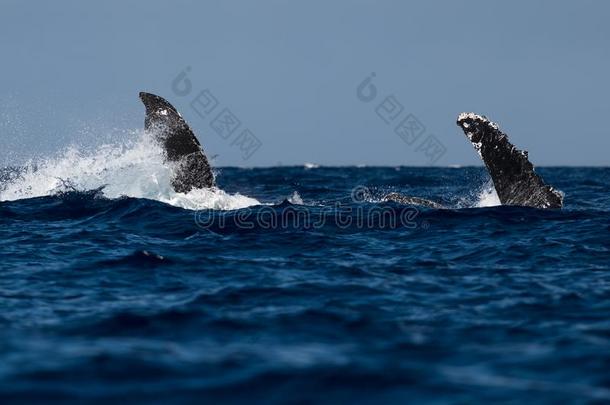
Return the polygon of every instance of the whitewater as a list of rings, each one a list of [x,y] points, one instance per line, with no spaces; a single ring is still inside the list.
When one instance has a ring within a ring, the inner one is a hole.
[[[171,186],[172,165],[164,161],[162,148],[152,139],[152,135],[143,130],[129,132],[124,141],[106,144],[90,149],[71,146],[53,156],[31,160],[11,174],[10,180],[0,184],[0,201],[13,201],[23,199],[55,195],[66,191],[86,191],[99,189],[105,198],[113,199],[127,197],[148,199],[191,210],[213,209],[218,210],[234,210],[263,204],[258,199],[238,193],[228,193],[217,187],[209,189],[195,189],[187,193],[176,193]],[[493,187],[491,180],[477,186],[455,205],[455,208],[465,208],[488,207],[500,205],[500,201]],[[297,204],[304,204],[296,189],[293,194],[284,198]],[[377,203],[382,201],[382,187],[376,194],[368,197],[367,202]],[[303,166],[307,170],[321,169],[319,165],[307,163]],[[215,173],[216,177],[221,169],[216,169]]]
[[[162,150],[149,133],[142,131],[133,131],[123,143],[106,144],[89,151],[72,146],[52,157],[27,162],[15,178],[0,189],[0,201],[8,201],[53,195],[64,191],[84,191],[101,189],[104,197],[111,199],[126,197],[150,199],[186,209],[196,210],[207,209],[232,210],[260,204],[258,200],[237,193],[229,194],[218,188],[193,190],[187,194],[175,192],[171,186],[172,166],[164,162]]]

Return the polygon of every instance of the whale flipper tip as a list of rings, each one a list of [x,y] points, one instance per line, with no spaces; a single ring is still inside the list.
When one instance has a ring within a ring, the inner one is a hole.
[[[491,177],[500,200],[503,205],[514,205],[541,208],[561,208],[563,204],[563,195],[553,188],[544,183],[540,176],[535,173],[534,167],[528,158],[528,152],[520,150],[510,143],[506,134],[501,131],[499,125],[489,120],[486,116],[473,113],[460,113],[457,118],[457,124],[462,129],[485,164]]]
[[[172,185],[175,191],[186,193],[194,189],[209,188],[215,185],[213,172],[206,156],[203,151],[199,142],[193,132],[177,110],[166,100],[152,93],[140,92],[139,96],[146,108],[145,129],[152,133],[164,150],[166,160],[176,164],[172,180]]]

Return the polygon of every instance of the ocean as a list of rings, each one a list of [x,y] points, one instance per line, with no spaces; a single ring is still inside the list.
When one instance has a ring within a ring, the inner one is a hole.
[[[101,148],[91,154],[70,150],[55,158],[0,171],[0,402],[270,403],[274,404],[339,403],[362,404],[530,402],[543,403],[610,402],[610,168],[539,167],[544,180],[566,194],[564,210],[547,210],[500,206],[484,167],[421,168],[405,167],[321,167],[221,168],[216,172],[219,189],[177,194],[169,188],[169,171],[141,141],[127,146]],[[382,202],[387,192],[400,192],[441,202],[448,209],[432,209]]]

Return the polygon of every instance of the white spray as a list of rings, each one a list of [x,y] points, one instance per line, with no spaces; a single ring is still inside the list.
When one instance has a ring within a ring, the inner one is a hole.
[[[91,190],[104,186],[103,191],[104,196],[112,199],[124,196],[150,199],[188,209],[212,209],[231,210],[261,204],[255,199],[238,194],[231,195],[219,189],[193,190],[187,194],[176,193],[171,186],[171,168],[164,162],[162,150],[145,131],[135,131],[132,140],[121,144],[103,145],[90,152],[85,152],[71,146],[56,157],[29,162],[18,178],[3,185],[0,191],[0,201],[15,200],[52,195],[65,188],[67,184],[79,191]]]

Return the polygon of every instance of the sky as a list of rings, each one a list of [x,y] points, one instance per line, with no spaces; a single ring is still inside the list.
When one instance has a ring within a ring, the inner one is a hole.
[[[480,159],[455,123],[458,113],[472,110],[497,122],[519,149],[526,149],[535,165],[610,165],[610,133],[607,122],[610,115],[610,1],[412,1],[368,0],[304,1],[272,0],[160,1],[42,1],[0,0],[0,165],[10,165],[28,158],[52,155],[71,145],[88,149],[107,142],[122,142],[143,126],[144,109],[137,95],[142,90],[165,97],[181,112],[218,166],[265,166],[313,163],[325,165],[480,165]]]

